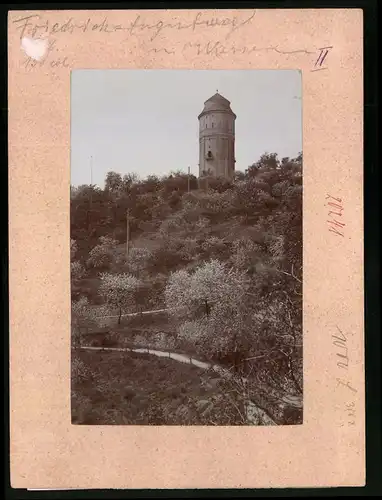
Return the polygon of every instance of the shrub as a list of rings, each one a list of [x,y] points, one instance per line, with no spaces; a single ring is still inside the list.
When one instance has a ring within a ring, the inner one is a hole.
[[[140,274],[147,268],[148,264],[152,258],[152,252],[146,248],[132,247],[129,252],[128,258],[126,262],[127,269],[134,274]]]
[[[88,260],[87,261],[87,265],[94,268],[99,269],[107,269],[113,261],[115,250],[118,244],[118,241],[108,237],[99,237],[99,244],[97,245],[90,251]]]

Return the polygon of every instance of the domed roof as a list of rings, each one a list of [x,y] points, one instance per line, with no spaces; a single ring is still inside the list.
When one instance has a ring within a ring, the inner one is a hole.
[[[199,118],[208,112],[217,111],[224,111],[234,115],[236,117],[231,108],[230,103],[227,99],[217,92],[204,103],[204,108],[202,112],[198,118]]]

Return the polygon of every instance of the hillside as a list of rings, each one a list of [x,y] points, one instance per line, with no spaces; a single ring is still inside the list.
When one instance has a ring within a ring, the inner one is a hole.
[[[276,154],[265,154],[244,173],[238,173],[232,184],[223,179],[209,179],[207,188],[199,189],[197,179],[176,172],[162,178],[151,176],[141,181],[134,175],[123,176],[111,171],[107,176],[104,189],[88,186],[73,187],[71,195],[72,324],[73,346],[93,345],[98,335],[100,345],[140,345],[188,353],[221,365],[247,380],[247,387],[239,391],[244,402],[250,390],[278,423],[299,423],[302,417],[301,411],[284,419],[284,396],[302,400],[302,157],[278,160]],[[167,388],[171,387],[171,362],[162,360],[142,360],[138,363],[154,373],[162,365],[163,372],[168,373]],[[83,351],[75,353],[90,370],[100,353]],[[115,388],[118,384],[114,364],[122,362],[120,358],[104,353],[111,360],[109,382]],[[73,412],[78,410],[78,402],[91,389],[75,385]],[[142,418],[129,413],[122,404],[115,411],[123,413],[118,422]],[[143,384],[138,369],[133,378],[126,371],[126,378],[136,389]],[[199,373],[190,387],[183,389],[189,399],[201,383]],[[190,367],[178,366],[176,370],[180,380]],[[127,217],[129,221],[129,254],[126,253]],[[202,416],[193,413],[194,423],[202,423]],[[155,388],[155,376],[150,391],[161,392],[160,384]],[[182,417],[172,417],[169,412],[166,423]],[[161,313],[148,313],[157,310],[165,310]],[[137,359],[126,355],[126,360]]]
[[[218,375],[211,372],[206,373],[195,366],[181,364],[171,360],[158,358],[143,354],[128,353],[90,352],[81,351],[73,358],[73,373],[72,386],[74,411],[72,417],[72,423],[87,425],[91,424],[114,425],[124,424],[145,425],[238,425],[244,423],[235,393],[226,392],[226,383]]]

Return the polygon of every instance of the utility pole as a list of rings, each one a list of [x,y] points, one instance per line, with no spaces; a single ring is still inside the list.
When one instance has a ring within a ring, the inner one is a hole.
[[[89,234],[91,234],[92,230],[92,207],[93,189],[92,184],[93,170],[93,166],[92,164],[93,158],[94,157],[90,156],[90,198],[89,217]]]
[[[93,167],[92,163],[93,159],[92,155],[91,157],[90,155],[90,183],[92,186],[92,181]]]
[[[188,168],[188,194],[190,191],[190,165]]]
[[[126,259],[128,259],[129,255],[129,249],[130,231],[130,215],[129,210],[127,210],[126,215],[126,228],[127,232],[126,239]]]

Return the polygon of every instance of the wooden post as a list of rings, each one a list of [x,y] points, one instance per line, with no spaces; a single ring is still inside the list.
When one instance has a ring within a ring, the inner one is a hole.
[[[94,157],[90,156],[90,197],[89,216],[88,231],[91,236],[92,232],[92,206],[93,190],[92,186],[93,172],[93,158]]]
[[[126,259],[128,259],[129,253],[129,249],[130,231],[130,227],[129,225],[130,221],[130,217],[129,210],[127,210],[126,217],[127,223],[126,227],[127,231],[126,240]]]
[[[188,194],[190,191],[190,167],[188,167]]]

